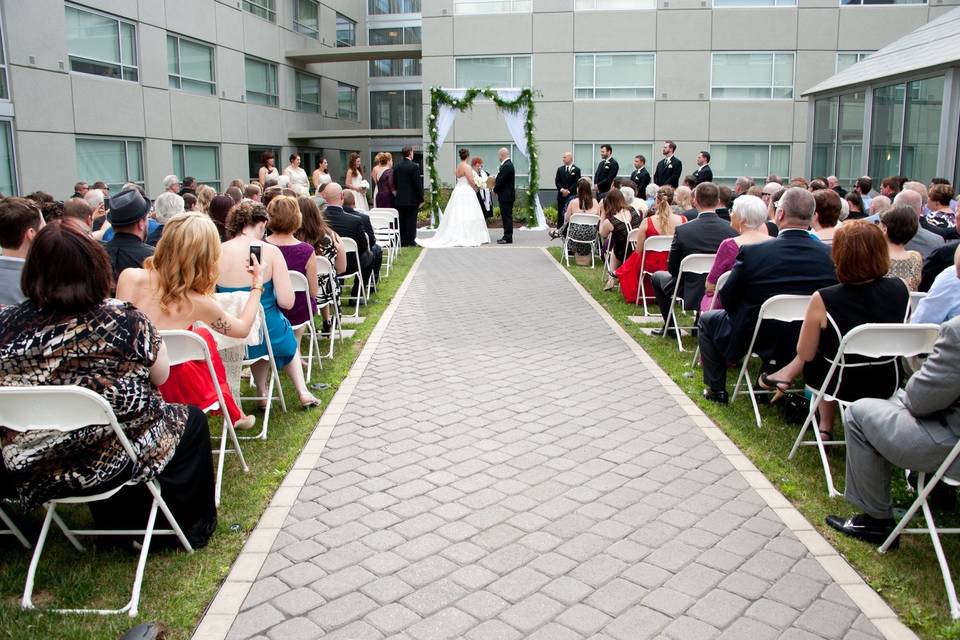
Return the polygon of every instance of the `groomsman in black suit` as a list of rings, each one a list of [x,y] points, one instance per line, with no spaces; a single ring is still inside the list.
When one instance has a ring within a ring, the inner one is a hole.
[[[612,186],[614,179],[618,176],[619,168],[618,162],[612,157],[612,146],[608,144],[601,144],[600,151],[601,160],[594,174],[594,189],[598,195],[598,199],[602,199]]]
[[[413,151],[412,146],[404,146],[401,151],[403,158],[393,169],[393,176],[396,192],[395,201],[400,218],[400,234],[402,246],[411,246],[415,245],[417,216],[420,205],[424,202],[423,185],[417,164],[412,161]]]
[[[512,214],[515,197],[515,170],[506,148],[501,148],[497,154],[501,162],[495,181],[494,191],[497,195],[503,224],[503,236],[496,242],[500,244],[513,244],[513,221]]]
[[[575,195],[577,183],[581,177],[581,170],[573,162],[573,157],[572,153],[568,151],[563,153],[562,160],[562,165],[558,167],[555,179],[555,185],[557,189],[557,197],[558,227],[563,224],[563,218],[566,206],[569,201]]]
[[[662,150],[664,157],[658,164],[654,176],[654,183],[660,186],[669,185],[676,189],[679,185],[682,174],[682,162],[674,156],[676,149],[676,144],[672,141],[668,140],[664,142]]]
[[[710,153],[706,151],[700,151],[696,160],[698,168],[693,175],[697,185],[703,182],[713,182],[713,177],[712,170],[709,165],[711,157]]]
[[[651,181],[651,177],[645,166],[646,159],[643,155],[638,154],[634,158],[634,164],[635,170],[631,173],[630,180],[634,182],[637,186],[637,192],[635,195],[642,200],[646,200],[646,189]]]

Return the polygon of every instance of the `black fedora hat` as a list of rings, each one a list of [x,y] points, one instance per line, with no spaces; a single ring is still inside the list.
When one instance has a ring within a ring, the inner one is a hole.
[[[151,206],[150,202],[144,198],[137,189],[128,189],[108,199],[104,204],[109,210],[108,218],[112,226],[119,227],[130,225],[145,217],[149,213]]]

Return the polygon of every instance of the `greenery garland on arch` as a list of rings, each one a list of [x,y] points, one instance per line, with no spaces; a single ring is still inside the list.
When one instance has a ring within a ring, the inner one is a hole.
[[[529,182],[526,199],[526,209],[532,213],[535,209],[535,200],[539,183],[539,175],[536,140],[534,133],[534,120],[535,112],[534,99],[536,92],[529,88],[521,89],[519,96],[513,100],[502,100],[496,91],[488,88],[476,88],[468,89],[463,98],[456,98],[441,88],[433,86],[430,90],[431,96],[431,107],[428,123],[429,142],[427,150],[427,167],[430,183],[431,203],[439,203],[441,182],[436,165],[436,158],[438,151],[436,123],[441,107],[449,106],[462,112],[471,109],[478,96],[493,101],[499,109],[514,112],[524,107],[528,110],[524,125],[529,164]]]

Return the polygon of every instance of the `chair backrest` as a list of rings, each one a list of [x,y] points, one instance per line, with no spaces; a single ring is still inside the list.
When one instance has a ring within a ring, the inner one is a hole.
[[[690,254],[681,261],[679,269],[680,274],[688,273],[691,274],[707,274],[712,267],[716,254]]]
[[[812,295],[803,295],[781,294],[772,297],[765,301],[761,307],[758,317],[758,323],[764,320],[775,320],[785,322],[794,322],[803,321]]]
[[[909,313],[912,314],[916,309],[919,302],[927,296],[927,292],[911,291],[909,294]]]
[[[341,236],[341,240],[344,247],[345,254],[346,253],[354,252],[353,253],[359,254],[359,249],[357,243],[354,239],[347,236]]]
[[[324,256],[317,255],[315,258],[318,276],[329,275],[334,275],[334,268],[329,259]]]
[[[669,251],[673,241],[673,236],[656,235],[646,238],[643,245],[643,250],[656,252],[663,251]]]
[[[391,219],[399,215],[398,210],[394,208],[384,207],[375,207],[368,210],[368,215],[379,215],[391,218]]]
[[[634,243],[638,242],[639,236],[642,230],[638,228],[639,229],[631,229],[627,236],[627,243]]]
[[[189,330],[161,330],[160,334],[167,348],[168,357],[171,366],[191,361],[206,361],[209,356],[209,347],[202,337]]]
[[[932,352],[935,343],[939,336],[940,326],[935,324],[867,323],[854,328],[845,335],[840,344],[837,355],[856,355],[871,358],[911,357]]]
[[[369,216],[371,221],[371,225],[375,230],[384,229],[389,229],[391,224],[393,221],[393,217],[385,215],[378,215],[374,213],[370,213]]]
[[[728,271],[720,275],[717,281],[715,289],[715,295],[719,294],[719,293],[729,278],[732,272]]]
[[[292,270],[288,271],[293,291],[295,292],[302,292],[309,293],[309,283],[305,275],[296,271]]]
[[[573,224],[597,227],[600,221],[600,216],[593,214],[579,213],[575,213],[570,216],[569,224]]]

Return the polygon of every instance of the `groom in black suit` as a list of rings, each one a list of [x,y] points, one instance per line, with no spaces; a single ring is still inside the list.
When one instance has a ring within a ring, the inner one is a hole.
[[[424,200],[423,186],[418,165],[412,161],[413,151],[412,146],[403,146],[402,151],[403,160],[393,168],[393,178],[396,191],[395,202],[400,218],[400,234],[402,246],[414,246],[417,232],[417,214],[420,206]]]
[[[512,214],[515,197],[515,170],[506,148],[501,148],[498,153],[501,163],[495,180],[494,191],[497,195],[503,224],[503,237],[496,242],[500,244],[513,244],[513,221]]]
[[[676,149],[676,145],[671,139],[664,142],[662,151],[665,158],[658,163],[654,176],[654,183],[659,186],[671,185],[675,190],[679,185],[682,174],[682,162],[674,156]]]

